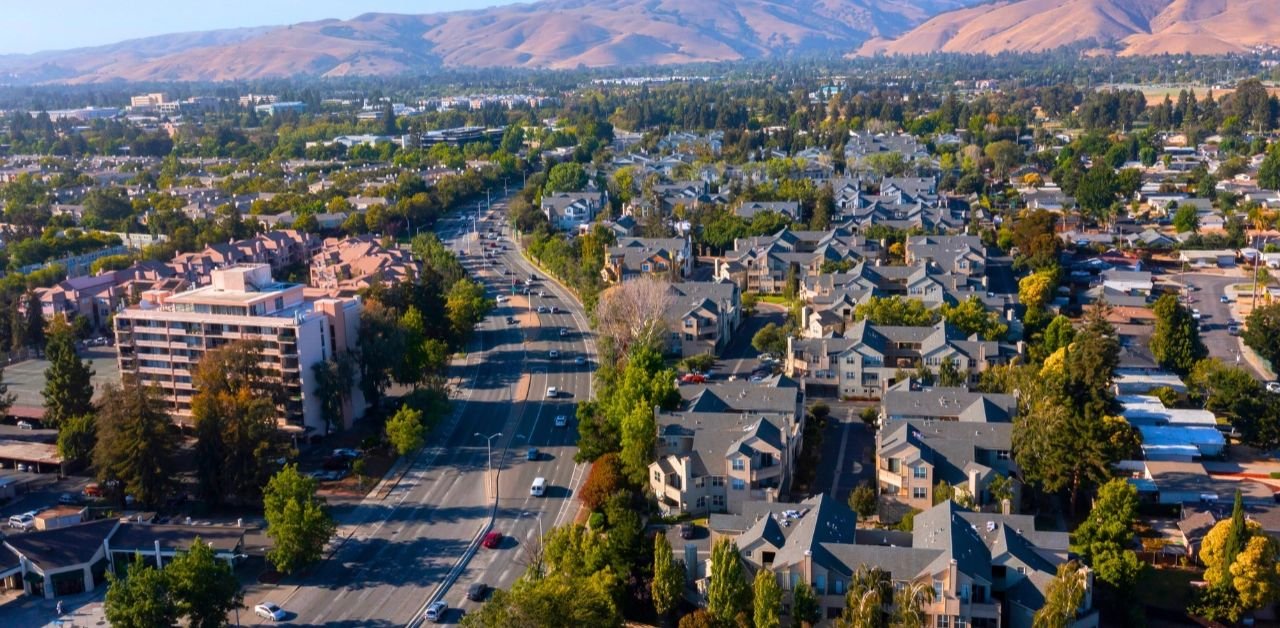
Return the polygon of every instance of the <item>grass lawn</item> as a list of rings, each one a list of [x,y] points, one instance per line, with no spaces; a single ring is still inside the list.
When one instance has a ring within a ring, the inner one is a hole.
[[[1203,572],[1183,569],[1165,568],[1163,569],[1150,569],[1136,588],[1136,595],[1142,604],[1154,607],[1175,610],[1184,610],[1193,593],[1191,582],[1202,579]]]
[[[793,305],[793,300],[780,295],[757,295],[756,297],[757,301],[770,303],[786,307],[789,307]]]

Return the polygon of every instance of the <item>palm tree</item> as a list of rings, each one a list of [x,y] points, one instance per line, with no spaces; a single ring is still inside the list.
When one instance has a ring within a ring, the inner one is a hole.
[[[846,608],[836,623],[837,628],[888,628],[887,615],[884,611],[884,603],[892,598],[892,586],[887,573],[878,567],[869,567],[862,564],[853,576],[846,597]]]
[[[1086,574],[1077,561],[1071,561],[1059,565],[1056,576],[1047,589],[1044,604],[1035,614],[1033,621],[1034,628],[1066,628],[1075,618],[1086,594]]]
[[[923,582],[911,582],[901,589],[896,591],[894,596],[895,610],[894,628],[923,628],[927,625],[928,617],[924,609],[925,605],[932,603],[934,599],[934,591],[933,587]]]

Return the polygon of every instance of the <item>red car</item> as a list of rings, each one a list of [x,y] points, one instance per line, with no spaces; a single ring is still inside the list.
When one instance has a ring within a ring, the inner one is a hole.
[[[497,549],[502,542],[503,536],[500,532],[492,531],[485,535],[482,541],[482,545],[486,548],[491,549]]]
[[[689,373],[684,375],[681,379],[682,382],[688,384],[701,384],[706,382],[706,376],[696,373]]]

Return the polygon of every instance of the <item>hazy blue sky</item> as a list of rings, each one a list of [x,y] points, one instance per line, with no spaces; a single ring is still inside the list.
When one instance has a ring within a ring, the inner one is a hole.
[[[3,14],[4,36],[0,38],[0,53],[27,53],[113,43],[121,40],[160,34],[239,27],[284,24],[328,18],[348,18],[371,11],[411,13],[426,13],[509,4],[516,0],[128,0],[124,2],[108,2],[104,0],[49,0],[4,3]]]

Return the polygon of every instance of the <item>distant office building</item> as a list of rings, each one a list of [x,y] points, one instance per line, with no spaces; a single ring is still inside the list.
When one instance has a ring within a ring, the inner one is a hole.
[[[268,264],[243,264],[213,271],[210,285],[184,292],[153,291],[145,293],[139,306],[120,311],[115,318],[115,331],[121,372],[135,375],[141,383],[161,388],[170,414],[180,423],[191,422],[191,400],[196,391],[191,380],[197,364],[208,351],[239,340],[256,340],[262,343],[262,364],[278,373],[286,389],[286,400],[279,410],[279,427],[298,436],[324,434],[328,430],[317,392],[313,365],[355,348],[361,303],[354,299],[325,299],[309,302],[304,299],[304,285],[274,281]],[[344,428],[363,415],[365,402],[358,386],[353,386],[343,418]]]
[[[151,93],[131,97],[129,105],[133,108],[151,108],[158,107],[168,102],[166,95],[162,93]]]
[[[254,94],[250,93],[239,97],[238,104],[242,107],[254,106],[262,104],[270,104],[278,101],[278,97],[274,95]]]
[[[287,102],[275,102],[256,105],[255,110],[259,113],[269,115],[274,115],[288,111],[302,112],[306,110],[306,104],[299,101],[291,101]]]

